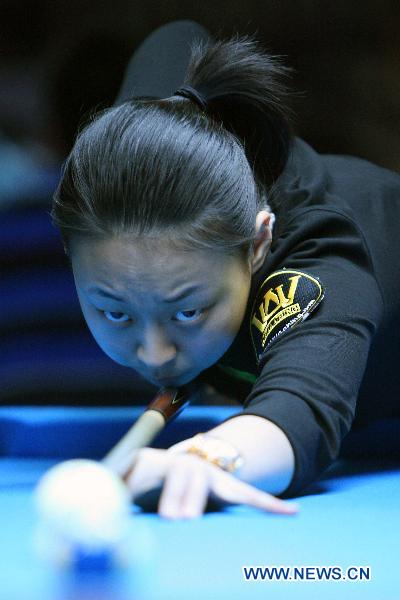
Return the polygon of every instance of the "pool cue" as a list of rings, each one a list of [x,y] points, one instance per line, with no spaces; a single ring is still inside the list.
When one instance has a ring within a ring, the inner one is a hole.
[[[163,388],[159,390],[154,398],[143,413],[121,439],[106,455],[101,462],[118,475],[123,476],[131,465],[137,450],[146,446],[150,445],[157,435],[173,417],[177,416],[188,404],[194,389],[193,385],[180,388]]]

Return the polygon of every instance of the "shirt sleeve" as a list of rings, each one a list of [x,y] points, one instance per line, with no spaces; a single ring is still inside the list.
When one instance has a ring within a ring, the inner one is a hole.
[[[295,457],[295,470],[291,483],[281,496],[288,497],[296,495],[319,476],[338,455],[342,439],[348,432],[354,417],[358,392],[364,373],[372,339],[382,316],[383,306],[381,294],[373,272],[367,247],[355,223],[346,216],[334,210],[322,209],[308,209],[300,213],[288,224],[282,244],[284,257],[278,267],[294,268],[318,278],[324,288],[325,296],[317,309],[304,321],[293,328],[283,332],[268,348],[263,358],[261,372],[245,402],[244,413],[262,416],[273,422],[285,432],[293,448]]]

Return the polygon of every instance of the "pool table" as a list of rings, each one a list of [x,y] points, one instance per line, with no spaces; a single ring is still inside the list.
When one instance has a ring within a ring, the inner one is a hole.
[[[210,510],[201,520],[169,522],[132,505],[129,567],[110,573],[79,573],[61,572],[43,562],[35,550],[36,517],[33,502],[33,490],[41,475],[54,463],[74,457],[101,458],[129,427],[141,412],[142,408],[2,407],[0,411],[0,529],[1,535],[0,568],[1,575],[0,598],[6,600],[184,600],[292,599],[400,600],[400,527],[399,422],[381,424],[376,430],[350,435],[340,459],[298,499],[301,508],[298,515],[289,517],[266,514],[243,506],[232,506]],[[154,446],[163,447],[211,427],[239,410],[233,406],[188,406],[160,435]],[[281,566],[289,571],[272,572],[257,571],[258,580],[246,580],[243,566],[266,567]],[[321,572],[323,566],[336,570]],[[293,580],[282,580],[289,575]]]

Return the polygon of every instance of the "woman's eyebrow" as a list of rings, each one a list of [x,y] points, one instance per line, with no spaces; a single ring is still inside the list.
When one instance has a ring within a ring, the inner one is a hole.
[[[196,285],[195,286],[191,286],[183,290],[179,293],[174,296],[172,296],[168,298],[164,298],[162,302],[168,303],[172,303],[177,302],[187,297],[200,290],[202,286]]]
[[[120,302],[124,302],[123,298],[120,297],[113,293],[98,287],[91,287],[86,291],[89,293],[94,293],[106,298],[112,299]]]

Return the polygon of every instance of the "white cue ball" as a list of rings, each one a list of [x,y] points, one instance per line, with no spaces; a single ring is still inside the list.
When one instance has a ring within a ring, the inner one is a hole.
[[[75,555],[81,553],[92,555],[108,552],[117,554],[125,539],[131,510],[128,490],[120,478],[102,464],[93,460],[75,459],[60,463],[52,468],[42,477],[37,486],[34,498],[39,519],[37,540],[40,553],[53,562],[61,566],[73,563]]]

